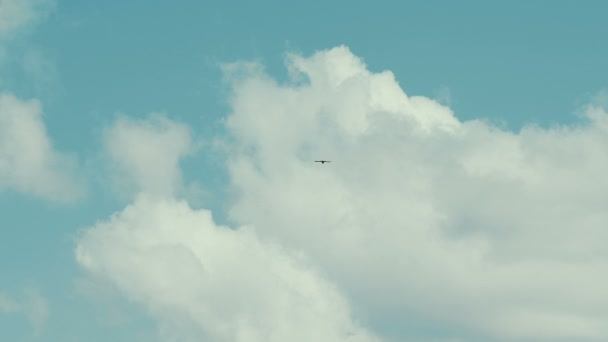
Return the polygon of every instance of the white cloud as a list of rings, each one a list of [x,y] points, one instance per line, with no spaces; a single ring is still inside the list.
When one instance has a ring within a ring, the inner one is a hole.
[[[183,191],[182,186],[182,177],[179,162],[182,158],[196,151],[197,146],[193,143],[189,129],[186,125],[172,121],[160,114],[152,114],[149,118],[140,120],[132,119],[121,115],[105,133],[105,149],[107,156],[110,160],[116,186],[124,195],[133,195],[142,191],[162,197],[170,197]]]
[[[87,230],[79,240],[76,252],[78,262],[95,277],[112,283],[132,301],[143,306],[162,323],[161,329],[166,340],[177,341],[232,341],[250,342],[295,341],[345,341],[354,342],[375,341],[363,330],[351,321],[348,305],[336,289],[302,260],[269,241],[260,240],[253,230],[245,227],[235,230],[215,225],[208,211],[191,209],[186,203],[170,199],[165,200],[140,195],[137,200],[123,211]]]
[[[80,197],[84,190],[81,182],[76,178],[74,171],[76,167],[75,160],[71,157],[54,150],[41,117],[41,106],[37,100],[24,101],[11,94],[0,94],[0,190],[9,188],[53,201],[72,201]]]
[[[231,215],[239,224],[253,224],[263,236],[275,238],[287,248],[303,250],[371,317],[396,316],[407,327],[408,317],[423,318],[430,324],[490,340],[550,341],[560,338],[585,341],[605,340],[608,336],[605,320],[608,316],[608,277],[602,271],[608,263],[608,250],[603,242],[608,238],[608,215],[604,207],[608,200],[608,116],[604,108],[592,105],[584,111],[590,121],[577,127],[525,128],[519,133],[504,131],[482,121],[459,122],[449,108],[424,97],[409,97],[400,88],[390,72],[372,73],[343,46],[307,57],[293,56],[287,61],[294,80],[308,79],[308,83],[279,84],[250,64],[233,82],[232,113],[226,122],[240,152],[229,159],[233,190],[239,194]],[[333,160],[332,164],[318,165],[311,161],[320,158]]]
[[[271,240],[260,240],[251,226],[235,230],[214,224],[209,211],[192,209],[187,202],[174,199],[182,186],[179,159],[194,150],[188,127],[159,115],[154,115],[139,121],[121,116],[105,133],[106,151],[116,170],[116,176],[123,186],[130,185],[131,194],[136,194],[134,203],[108,220],[85,230],[77,242],[76,259],[99,285],[110,285],[145,309],[159,321],[164,340],[198,341],[205,337],[215,341],[342,341],[357,342],[376,341],[373,336],[354,322],[347,302],[339,291],[300,256],[286,251]]]
[[[425,97],[406,95],[390,72],[372,73],[344,46],[306,57],[291,55],[287,61],[294,83],[279,84],[254,65],[233,65],[226,69],[233,86],[232,111],[226,122],[231,138],[220,144],[226,148],[234,203],[230,214],[239,230],[215,225],[208,211],[191,209],[186,203],[174,199],[182,183],[178,160],[191,151],[188,127],[160,118],[151,122],[122,119],[106,134],[107,150],[133,192],[140,194],[132,205],[84,232],[78,241],[77,260],[95,279],[112,284],[131,301],[143,306],[162,323],[165,340],[264,341],[349,341],[349,331],[357,332],[354,342],[376,339],[354,320],[354,311],[382,336],[382,319],[399,326],[404,335],[389,338],[400,341],[482,340],[487,341],[604,341],[608,336],[604,322],[608,316],[608,278],[603,271],[608,263],[607,235],[608,165],[608,113],[596,102],[583,110],[589,121],[578,126],[546,128],[528,127],[514,134],[479,120],[460,122],[447,107]],[[416,332],[416,323],[445,332],[431,335]],[[334,162],[323,165],[312,163],[320,157]]]

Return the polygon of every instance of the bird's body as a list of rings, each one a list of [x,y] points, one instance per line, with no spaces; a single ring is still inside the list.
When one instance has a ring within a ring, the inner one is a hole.
[[[331,162],[332,161],[324,160],[318,160],[314,162],[318,162],[322,164]]]

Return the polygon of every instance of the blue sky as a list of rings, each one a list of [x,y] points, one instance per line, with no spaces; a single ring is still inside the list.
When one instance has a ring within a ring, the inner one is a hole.
[[[339,297],[349,304],[324,317],[329,322],[349,322],[364,330],[360,341],[465,341],[500,341],[518,336],[524,339],[556,341],[563,337],[592,342],[608,335],[596,322],[606,315],[605,307],[594,317],[591,302],[603,303],[606,297],[588,288],[577,323],[593,333],[547,328],[543,335],[508,327],[535,320],[533,314],[512,317],[498,310],[489,314],[475,304],[478,315],[496,318],[484,323],[464,321],[445,307],[405,300],[393,305],[375,295],[384,291],[388,296],[434,298],[437,293],[421,289],[448,276],[434,272],[417,286],[408,287],[406,279],[416,278],[414,269],[379,274],[375,269],[393,268],[382,256],[382,248],[368,250],[370,273],[360,273],[342,263],[357,248],[342,242],[351,240],[339,234],[335,258],[317,246],[332,242],[314,218],[326,218],[355,240],[378,226],[417,227],[439,232],[438,252],[463,236],[481,238],[497,260],[525,260],[521,270],[504,270],[495,263],[497,285],[534,273],[535,262],[552,260],[557,276],[521,286],[531,292],[522,294],[507,286],[497,307],[525,307],[521,298],[538,298],[537,310],[569,327],[569,320],[550,310],[553,296],[540,300],[539,287],[558,298],[567,279],[579,276],[601,285],[608,281],[590,270],[595,263],[578,265],[591,273],[572,274],[562,260],[588,259],[604,264],[605,248],[581,240],[571,247],[573,229],[589,229],[591,241],[601,239],[607,218],[601,211],[605,184],[601,176],[606,167],[605,108],[597,104],[605,87],[608,56],[606,2],[527,1],[494,3],[484,1],[432,2],[311,1],[286,5],[279,1],[150,1],[0,0],[0,92],[17,100],[2,106],[0,135],[0,209],[0,336],[2,340],[81,341],[188,340],[231,341],[237,338],[219,333],[211,319],[173,302],[156,302],[161,295],[134,280],[127,282],[113,256],[139,258],[140,238],[146,241],[144,218],[125,218],[125,225],[99,225],[132,204],[136,211],[155,207],[157,200],[186,200],[193,212],[166,211],[177,223],[198,220],[197,210],[209,210],[218,225],[255,227],[253,240],[276,239],[279,249],[261,247],[244,233],[236,239],[263,264],[287,258],[281,250],[300,251],[312,260],[304,276],[319,286],[311,301]],[[14,103],[38,100],[45,134],[7,124],[27,115]],[[374,127],[360,111],[401,113],[433,131],[421,138],[415,129],[383,116]],[[326,176],[299,165],[315,151],[344,161]],[[316,98],[297,87],[291,89],[286,63],[307,76]],[[205,254],[206,248],[174,240],[222,266],[248,256]],[[255,61],[264,71],[245,71],[243,79],[225,74],[223,65]],[[473,285],[446,291],[446,302],[457,308],[471,298]],[[389,69],[395,81],[379,78],[368,85],[378,102],[358,103],[357,94],[368,94],[364,84]],[[243,342],[268,340],[266,324],[251,323],[252,335],[240,335]],[[317,104],[333,124],[313,123],[307,110]],[[53,147],[41,149],[39,160],[28,146],[43,134]],[[359,68],[352,84],[343,88],[329,81]],[[364,152],[374,156],[377,169],[347,158]],[[259,278],[240,275],[205,281],[257,283]],[[149,223],[151,236],[173,238],[160,223]],[[402,240],[389,228],[374,244]],[[383,257],[409,261],[413,256],[398,253],[407,243]],[[305,195],[316,184],[324,184],[329,194]],[[196,224],[183,223],[184,231],[197,241]],[[201,240],[231,244],[211,231]],[[160,259],[150,258],[134,269],[154,268]],[[258,298],[267,298],[243,285],[234,289]],[[423,217],[411,218],[428,210],[444,221]],[[279,163],[290,151],[299,162]],[[422,260],[448,260],[429,252]],[[365,286],[351,285],[364,279],[379,279]],[[422,206],[408,215],[400,206]],[[329,336],[336,331],[324,327],[318,336]],[[480,273],[466,269],[461,272],[475,279]],[[274,284],[272,273],[258,284]],[[73,200],[59,201],[60,195],[73,193]],[[448,265],[422,262],[420,268]],[[290,120],[283,117],[284,109],[294,111]],[[487,289],[487,299],[497,296],[485,282]],[[136,192],[154,199],[139,201]],[[447,133],[435,133],[435,127],[445,127]],[[394,95],[397,82],[404,94]],[[386,280],[397,285],[384,290]],[[445,170],[461,164],[461,171]],[[113,250],[113,242],[126,250]],[[243,261],[244,269],[257,269]]]

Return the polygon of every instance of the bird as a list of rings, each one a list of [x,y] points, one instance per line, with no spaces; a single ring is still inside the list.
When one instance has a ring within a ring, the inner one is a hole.
[[[331,162],[332,161],[324,160],[318,160],[314,162],[320,162],[322,164]]]

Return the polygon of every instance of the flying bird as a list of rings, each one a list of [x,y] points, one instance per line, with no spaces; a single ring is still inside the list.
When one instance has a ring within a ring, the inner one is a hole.
[[[320,162],[322,164],[331,162],[332,161],[324,160],[319,160],[314,162]]]

